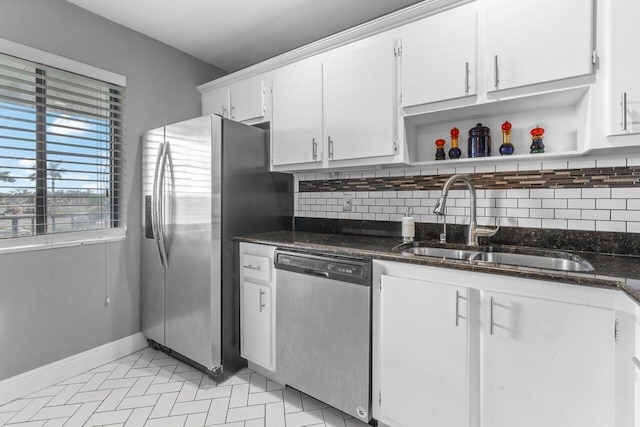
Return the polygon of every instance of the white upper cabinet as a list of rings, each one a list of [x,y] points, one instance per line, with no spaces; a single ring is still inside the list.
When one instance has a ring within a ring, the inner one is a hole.
[[[640,16],[640,0],[610,0],[605,3],[607,8],[606,31],[607,35],[606,50],[602,55],[603,64],[607,73],[607,135],[617,135],[636,134],[640,133],[640,60],[639,54],[640,26],[637,20]],[[639,143],[638,138],[634,138],[635,144]]]
[[[396,40],[392,38],[374,38],[338,49],[325,59],[324,74],[324,99],[325,131],[328,147],[328,161],[369,158],[395,155],[397,151],[397,142],[395,138],[396,106]]]
[[[235,83],[229,86],[229,116],[233,121],[243,122],[254,120],[260,121],[265,118],[266,112],[266,82],[260,77],[258,77]]]
[[[476,94],[477,58],[477,3],[472,3],[428,17],[404,27],[402,38],[402,106],[407,107],[463,97]]]
[[[277,70],[273,73],[272,114],[271,128],[272,148],[272,166],[279,166],[321,162],[323,158],[322,85],[322,65],[319,59],[311,58]]]
[[[216,114],[229,119],[229,95],[227,87],[222,87],[210,91],[202,95],[202,115],[212,114]]]
[[[594,40],[593,24],[594,0],[502,0],[490,1],[486,11],[486,46],[485,65],[488,91],[506,89],[586,75],[593,72],[592,56]]]
[[[260,123],[267,120],[267,89],[265,76],[259,76],[250,78],[210,90],[202,94],[202,114],[217,114],[235,121],[251,124]]]

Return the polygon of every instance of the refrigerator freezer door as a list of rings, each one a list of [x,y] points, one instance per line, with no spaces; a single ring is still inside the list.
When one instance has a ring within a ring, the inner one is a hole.
[[[142,178],[143,184],[143,229],[145,233],[142,242],[142,293],[141,297],[142,313],[142,331],[147,338],[155,341],[160,344],[165,345],[164,290],[164,271],[158,249],[158,245],[154,231],[156,224],[153,223],[153,219],[156,215],[154,203],[158,195],[154,193],[154,178],[159,158],[160,149],[164,141],[164,127],[144,133],[143,138],[143,174]]]
[[[212,116],[207,116],[165,127],[165,143],[168,147],[164,181],[164,235],[167,260],[165,287],[165,345],[173,350],[211,370],[220,365],[219,315],[215,320],[212,306],[216,293],[214,282],[218,281],[219,274],[214,275],[212,270],[216,254],[212,245],[212,197],[217,197],[212,189],[212,157]]]

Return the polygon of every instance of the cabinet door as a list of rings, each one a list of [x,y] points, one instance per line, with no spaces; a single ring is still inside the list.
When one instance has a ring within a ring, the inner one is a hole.
[[[474,3],[443,12],[407,26],[402,41],[402,106],[405,107],[468,96],[476,94],[477,56],[477,19],[476,4]]]
[[[229,111],[228,107],[229,103],[229,96],[228,89],[226,87],[213,90],[203,94],[202,97],[202,115],[215,114],[228,118],[229,116]]]
[[[273,76],[272,115],[272,165],[278,165],[298,164],[322,161],[322,63],[317,59],[313,58],[284,68],[276,71]]]
[[[605,3],[609,13],[606,25],[607,39],[607,50],[604,54],[604,59],[608,73],[607,81],[608,85],[608,103],[609,117],[607,130],[609,135],[640,134],[640,58],[638,54],[638,40],[640,40],[640,27],[637,20],[640,15],[640,2],[636,0],[614,0]]]
[[[266,104],[265,100],[266,90],[265,83],[262,78],[251,78],[234,84],[230,86],[230,106],[229,113],[232,120],[240,122],[251,120],[258,120],[264,118],[266,111]]]
[[[377,42],[370,42],[356,48],[350,46],[343,48],[342,52],[328,58],[325,63],[325,91],[324,104],[326,134],[329,142],[328,160],[339,160],[394,155],[397,149],[394,140],[396,93],[396,58],[394,52],[395,40],[385,39]]]
[[[614,425],[614,311],[581,305],[486,291],[482,297],[483,323],[481,336],[482,426],[513,427],[565,426],[598,427]]]
[[[272,336],[273,332],[272,323],[272,308],[271,289],[269,286],[243,281],[242,286],[242,334],[242,356],[251,361],[262,366],[272,369],[273,364],[272,353]]]
[[[469,404],[468,400],[469,382],[469,293],[467,288],[426,281],[382,275],[381,308],[381,346],[380,408],[382,421],[393,426],[413,427],[418,426],[439,426],[456,427],[469,425]]]
[[[486,32],[487,54],[485,59],[487,72],[487,90],[504,89],[574,77],[593,73],[592,55],[593,47],[593,0],[502,0],[487,8]]]

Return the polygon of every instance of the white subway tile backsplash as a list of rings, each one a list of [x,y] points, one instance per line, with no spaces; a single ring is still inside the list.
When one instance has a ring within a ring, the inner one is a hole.
[[[518,204],[518,200],[516,199],[497,199],[495,200],[496,204],[496,207],[501,208],[517,208]]]
[[[591,160],[583,159],[579,159],[577,160],[570,160],[567,166],[571,169],[596,168],[596,160],[592,159]]]
[[[555,210],[553,209],[530,209],[529,213],[531,218],[551,219],[555,218]]]
[[[518,218],[518,227],[539,228],[543,227],[542,226],[542,221],[541,219],[531,218]]]
[[[535,199],[531,198],[533,199],[519,199],[518,202],[518,208],[541,208],[542,204],[542,200],[540,199]]]
[[[576,209],[566,209],[562,210],[560,209],[556,209],[555,212],[555,218],[560,219],[581,219],[581,211]]]
[[[592,198],[596,199],[605,198],[611,198],[611,188],[586,188],[582,190],[582,198]]]
[[[542,219],[542,228],[557,229],[561,229],[565,230],[568,229],[568,220],[562,219]]]
[[[572,198],[581,198],[582,196],[582,190],[580,189],[555,189],[555,198],[565,199]]]
[[[627,232],[627,222],[622,222],[610,221],[596,221],[596,231],[615,232]]]
[[[623,158],[610,156],[598,158],[580,158],[565,160],[535,160],[524,162],[519,165],[514,161],[501,162],[497,165],[483,164],[474,166],[447,164],[422,169],[414,168],[400,168],[366,171],[294,175],[294,214],[299,217],[390,221],[399,222],[409,206],[418,222],[443,223],[440,218],[433,214],[433,210],[442,190],[327,191],[315,192],[300,192],[300,181],[336,179],[358,179],[362,178],[465,173],[487,173],[518,170],[527,171],[588,168],[599,167],[640,166],[640,154]],[[640,233],[640,187],[591,188],[477,189],[476,196],[478,223],[538,228],[588,230]],[[456,185],[449,193],[447,207],[447,223],[468,224],[470,212],[470,193],[461,185]],[[353,211],[343,213],[342,202],[346,195],[352,196]]]
[[[627,163],[626,158],[602,158],[604,159],[600,159],[596,160],[596,167],[608,167],[627,166]]]
[[[632,210],[611,210],[611,221],[623,221],[636,222],[640,222],[640,211]]]
[[[530,192],[529,196],[532,198],[538,198],[542,199],[553,198],[555,197],[555,193],[554,189],[531,189]]]
[[[596,200],[594,199],[569,199],[568,202],[568,206],[566,206],[570,209],[595,209],[596,205]]]
[[[555,199],[543,199],[542,202],[542,208],[553,209],[567,209],[568,205],[568,200],[563,198],[557,198]]]
[[[613,188],[611,192],[611,198],[616,199],[640,199],[640,187],[635,187],[633,188]]]
[[[609,221],[611,218],[611,211],[607,210],[582,210],[582,220],[590,220]]]
[[[569,220],[568,223],[568,227],[569,229],[578,230],[591,231],[595,231],[595,221],[579,220]]]

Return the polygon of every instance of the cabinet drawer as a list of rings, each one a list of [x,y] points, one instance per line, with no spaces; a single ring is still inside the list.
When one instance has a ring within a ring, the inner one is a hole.
[[[269,282],[271,279],[271,273],[270,258],[266,257],[244,254],[243,256],[242,267],[244,278],[252,278]]]

